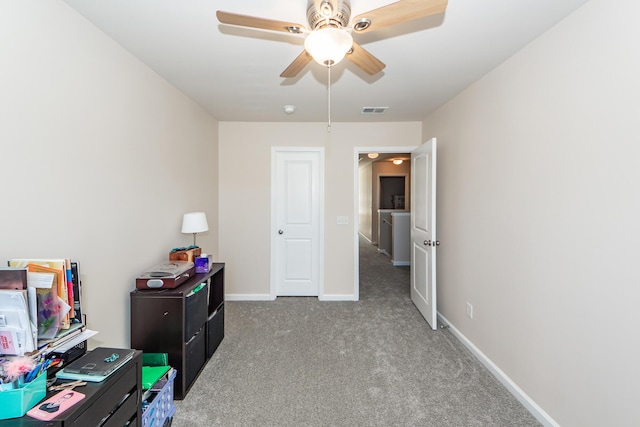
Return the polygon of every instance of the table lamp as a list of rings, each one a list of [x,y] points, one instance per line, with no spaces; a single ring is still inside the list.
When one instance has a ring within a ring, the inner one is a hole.
[[[184,214],[182,225],[182,233],[193,233],[193,246],[196,246],[196,233],[208,231],[208,225],[205,213],[203,212],[193,212]]]

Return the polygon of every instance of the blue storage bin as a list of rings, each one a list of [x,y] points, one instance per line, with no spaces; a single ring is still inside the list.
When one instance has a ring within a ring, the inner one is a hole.
[[[0,392],[0,419],[5,419],[16,418],[24,416],[28,410],[32,408],[42,400],[43,400],[46,394],[46,373],[42,373],[32,381],[17,389]]]
[[[173,417],[176,409],[174,403],[174,381],[176,374],[176,369],[171,369],[160,381],[167,380],[161,390],[142,403],[143,407],[142,422],[142,427],[162,427],[167,419]]]

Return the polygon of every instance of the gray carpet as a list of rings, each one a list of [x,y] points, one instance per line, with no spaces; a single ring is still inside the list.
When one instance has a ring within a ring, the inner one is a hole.
[[[538,426],[539,422],[446,330],[432,331],[409,299],[409,267],[393,267],[386,256],[378,254],[375,247],[361,240],[360,302],[321,302],[314,298],[280,298],[271,302],[226,302],[225,338],[184,400],[176,402],[177,408],[173,423],[175,427],[233,426]]]

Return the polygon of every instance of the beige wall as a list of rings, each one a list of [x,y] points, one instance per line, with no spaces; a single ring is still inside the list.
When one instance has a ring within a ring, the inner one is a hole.
[[[217,224],[217,123],[208,114],[60,1],[13,0],[0,3],[0,144],[2,193],[3,201],[0,217],[0,261],[22,257],[70,257],[80,263],[88,325],[100,333],[89,345],[129,346],[129,292],[134,289],[136,275],[165,259],[172,247],[190,244],[192,237],[180,234],[182,213],[204,209],[211,225]],[[207,250],[217,252],[217,229],[200,236],[198,242]]]
[[[354,147],[415,146],[420,144],[421,124],[417,122],[364,124],[350,123],[333,123],[331,133],[327,133],[326,123],[249,123],[221,122],[219,126],[220,174],[220,255],[227,262],[226,277],[226,291],[229,298],[268,299],[270,287],[270,211],[271,147],[325,147],[325,185],[324,288],[326,297],[332,299],[354,299],[354,219],[358,215],[354,192],[354,183],[358,173],[354,153]],[[348,216],[349,225],[336,225],[336,216]]]
[[[638,120],[640,116],[640,25],[640,2],[633,0],[593,0],[424,120],[423,136],[438,138],[438,238],[442,243],[438,254],[439,310],[450,324],[482,352],[554,420],[562,426],[640,426],[640,380],[638,335],[640,290],[638,273],[640,220],[640,143]],[[474,319],[464,316],[467,301],[474,305]]]

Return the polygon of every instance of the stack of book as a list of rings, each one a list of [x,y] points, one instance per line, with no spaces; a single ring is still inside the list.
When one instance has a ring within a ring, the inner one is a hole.
[[[37,345],[37,332],[34,320],[36,315],[30,311],[29,300],[34,301],[35,293],[30,300],[26,289],[16,289],[12,286],[11,290],[7,287],[0,289],[0,354],[5,355],[22,355],[35,350]],[[0,283],[9,286],[10,281],[7,279],[11,274],[2,274],[6,271],[0,271]],[[4,281],[1,277],[5,277]]]
[[[9,267],[0,267],[0,355],[18,355],[31,354],[35,351],[56,346],[76,337],[84,331],[84,323],[81,300],[81,286],[79,278],[78,263],[67,259],[13,259],[8,262]]]

